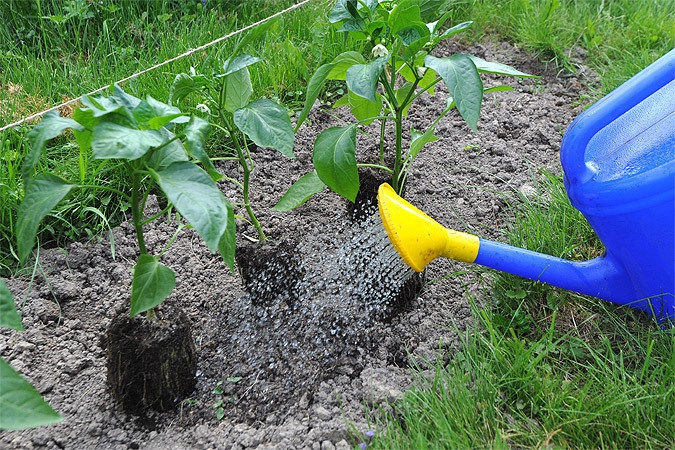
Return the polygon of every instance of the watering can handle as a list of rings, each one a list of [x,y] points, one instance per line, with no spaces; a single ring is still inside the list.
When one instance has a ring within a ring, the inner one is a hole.
[[[563,137],[560,156],[566,175],[575,174],[582,181],[594,176],[595,172],[592,166],[588,166],[583,156],[586,152],[572,151],[564,151],[568,148],[586,148],[591,140],[596,134],[647,98],[675,79],[675,49],[674,49],[598,101],[590,108],[576,118],[569,126]]]

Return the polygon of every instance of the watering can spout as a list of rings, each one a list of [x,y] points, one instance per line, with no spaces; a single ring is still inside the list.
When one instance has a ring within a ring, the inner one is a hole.
[[[430,262],[440,256],[468,263],[473,263],[583,294],[604,299],[621,304],[629,303],[637,298],[629,277],[622,265],[610,254],[588,261],[579,262],[571,261],[480,238],[470,234],[446,228],[417,208],[396,194],[392,187],[385,183],[378,188],[378,205],[383,225],[392,244],[402,258],[410,267],[419,272],[423,271]]]
[[[479,238],[469,234],[445,228],[426,214],[399,196],[389,184],[385,183],[380,186],[378,192],[378,199],[379,209],[383,224],[392,243],[405,262],[417,272],[422,272],[431,261],[441,256],[464,262],[473,263],[477,256],[479,247]]]

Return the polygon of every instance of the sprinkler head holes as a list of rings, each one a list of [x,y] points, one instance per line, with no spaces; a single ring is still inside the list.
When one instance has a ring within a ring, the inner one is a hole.
[[[441,256],[464,262],[473,262],[478,254],[479,240],[476,236],[445,228],[426,214],[399,196],[389,184],[383,183],[378,190],[378,205],[381,219],[390,241],[405,263],[418,272],[422,272],[431,261]]]

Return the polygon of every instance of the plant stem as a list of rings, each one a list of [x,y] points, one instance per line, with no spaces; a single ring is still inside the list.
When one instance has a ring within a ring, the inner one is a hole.
[[[380,163],[385,166],[385,142],[384,138],[386,129],[386,119],[381,119],[380,141]]]
[[[363,167],[374,168],[382,170],[387,172],[393,174],[393,170],[390,168],[384,165],[374,164],[363,163],[359,163],[358,162],[357,167]]]
[[[147,253],[147,252],[144,240],[143,229],[143,222],[142,217],[143,211],[140,205],[141,201],[140,195],[142,174],[132,167],[128,167],[132,172],[132,187],[131,200],[132,218],[141,255]]]
[[[396,117],[394,121],[395,123],[395,135],[396,139],[395,150],[395,157],[392,180],[393,188],[400,196],[403,186],[399,184],[402,167],[402,130],[403,132],[402,123],[403,108],[399,106],[395,111]]]
[[[256,230],[260,242],[263,243],[267,238],[250,204],[249,193],[249,184],[251,171],[251,167],[249,165],[249,158],[244,154],[244,150],[241,145],[237,136],[235,133],[231,133],[232,138],[236,149],[243,172],[242,192],[244,201],[244,206],[248,214],[252,224]]]
[[[150,217],[141,221],[141,225],[144,225],[151,222],[165,214],[170,210],[172,209],[172,206],[170,202],[168,206],[161,210],[161,211]],[[139,208],[141,211],[145,208]]]

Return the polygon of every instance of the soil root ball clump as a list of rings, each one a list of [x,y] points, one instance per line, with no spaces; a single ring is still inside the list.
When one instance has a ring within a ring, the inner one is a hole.
[[[155,318],[151,320],[141,316],[130,318],[126,312],[119,315],[112,322],[107,332],[107,354],[108,382],[114,396],[126,412],[142,416],[149,408],[159,411],[169,410],[193,391],[196,383],[197,360],[190,322],[183,311],[169,305],[164,305]]]

